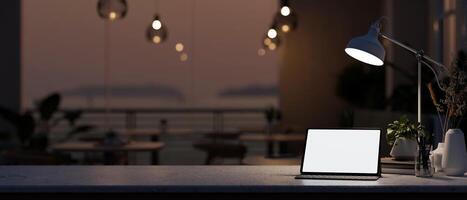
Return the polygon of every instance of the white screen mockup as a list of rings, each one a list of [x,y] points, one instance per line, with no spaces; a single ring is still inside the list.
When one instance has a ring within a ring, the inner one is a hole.
[[[307,138],[304,157],[302,165],[302,172],[317,173],[348,173],[371,174],[376,174],[378,170],[378,166],[380,138],[380,130],[350,130],[328,129],[308,129]]]

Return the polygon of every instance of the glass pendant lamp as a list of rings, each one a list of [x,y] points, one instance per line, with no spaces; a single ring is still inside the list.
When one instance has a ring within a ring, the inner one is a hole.
[[[98,13],[101,18],[113,21],[120,19],[123,19],[126,15],[128,11],[128,6],[126,0],[99,0],[98,2],[97,9]]]
[[[163,42],[167,39],[168,34],[167,33],[167,28],[165,24],[161,21],[159,16],[160,15],[156,14],[150,25],[147,30],[146,35],[147,38],[150,42],[155,44],[159,44]]]
[[[289,5],[287,0],[282,0],[280,3],[280,9],[278,13],[276,15],[274,20],[277,25],[277,29],[282,33],[288,33],[296,29],[298,22],[296,14],[292,8]]]

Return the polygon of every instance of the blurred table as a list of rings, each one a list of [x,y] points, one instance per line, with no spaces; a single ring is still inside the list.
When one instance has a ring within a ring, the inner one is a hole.
[[[116,130],[117,134],[124,136],[136,137],[143,136],[157,137],[162,135],[164,134],[175,135],[196,134],[204,134],[206,131],[197,130],[185,128],[170,128],[166,130],[156,129],[120,129]]]
[[[58,152],[81,152],[85,153],[94,152],[101,152],[106,153],[110,160],[113,158],[116,152],[122,152],[126,153],[131,152],[152,152],[152,164],[158,164],[158,151],[163,148],[165,144],[161,142],[146,142],[132,141],[127,144],[115,146],[107,145],[102,145],[96,142],[67,142],[54,145],[50,146],[52,150]]]
[[[266,153],[266,157],[281,157],[281,153],[282,155],[285,150],[286,147],[282,147],[280,143],[291,142],[304,142],[305,140],[305,135],[299,134],[294,134],[274,133],[270,134],[262,133],[263,134],[257,133],[244,133],[238,138],[242,141],[262,141],[266,142],[267,148]],[[276,143],[279,143],[279,146],[280,146],[279,155],[275,154],[274,147]]]

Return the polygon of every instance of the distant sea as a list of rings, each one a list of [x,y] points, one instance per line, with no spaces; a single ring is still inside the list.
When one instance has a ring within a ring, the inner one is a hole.
[[[165,99],[151,98],[112,98],[110,101],[111,108],[263,108],[273,106],[278,107],[279,102],[277,97],[215,97],[211,98],[202,98],[190,99],[186,101],[181,101],[169,98]],[[97,98],[91,99],[75,97],[64,97],[62,101],[62,108],[79,108],[83,109],[90,108],[106,108],[106,102],[104,98]]]

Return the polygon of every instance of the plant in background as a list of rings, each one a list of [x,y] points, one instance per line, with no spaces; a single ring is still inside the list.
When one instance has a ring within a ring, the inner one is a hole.
[[[432,101],[436,108],[438,112],[438,116],[440,124],[444,134],[450,129],[459,128],[464,118],[463,118],[467,110],[467,76],[466,72],[467,68],[467,58],[464,52],[460,51],[456,60],[452,64],[452,65],[448,70],[445,79],[441,83],[441,89],[444,93],[444,98],[438,99],[435,91],[431,83],[427,85],[431,95]]]
[[[264,111],[265,117],[266,121],[267,119],[268,124],[271,124],[275,122],[276,121],[280,122],[282,118],[282,114],[281,111],[272,106],[268,108]]]
[[[422,125],[418,123],[414,123],[410,121],[406,115],[402,115],[399,120],[397,120],[392,123],[388,124],[387,132],[387,136],[388,142],[390,146],[393,146],[396,139],[399,138],[404,138],[415,141],[421,132],[424,136],[424,129]]]
[[[48,137],[53,127],[54,127],[64,120],[68,121],[69,127],[70,128],[64,140],[68,139],[77,134],[89,131],[96,127],[89,125],[76,125],[76,121],[81,117],[83,111],[65,111],[62,116],[57,116],[59,109],[60,101],[61,97],[58,93],[54,93],[36,103],[38,115],[38,119],[35,119],[33,112],[29,111],[22,113],[18,113],[5,108],[0,107],[0,117],[4,119],[12,125],[16,129],[17,137],[23,149],[39,150],[44,151],[48,145]]]
[[[269,134],[272,134],[273,128],[275,124],[276,123],[280,123],[280,122],[282,119],[282,112],[274,107],[272,106],[268,107],[270,108],[265,109],[264,114],[265,118],[267,122],[266,132]]]
[[[15,130],[16,128],[17,137],[22,147],[28,147],[29,145],[30,139],[33,135],[36,127],[36,123],[33,116],[31,112],[19,113],[10,110],[6,108],[0,107],[0,117],[2,117],[5,121],[10,123]]]

